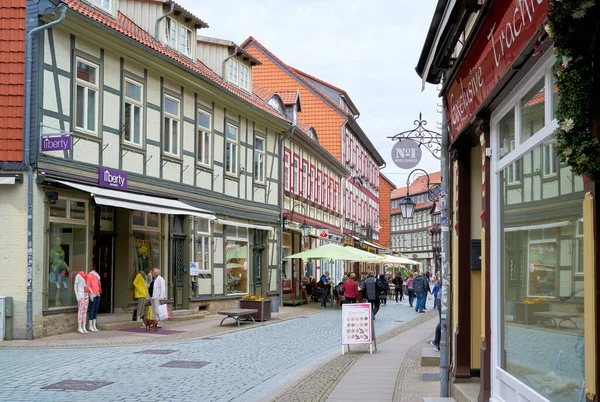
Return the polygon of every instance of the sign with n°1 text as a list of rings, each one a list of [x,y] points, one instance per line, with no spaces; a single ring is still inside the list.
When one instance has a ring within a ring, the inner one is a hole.
[[[403,139],[396,142],[392,149],[392,160],[400,169],[410,169],[418,165],[422,156],[422,151],[419,142],[409,139]]]
[[[98,178],[100,186],[105,187],[116,189],[125,190],[127,189],[127,173],[122,171],[101,167],[100,167],[98,171]]]
[[[372,343],[372,338],[371,303],[358,303],[354,304],[342,304],[342,345],[359,344],[368,344]]]

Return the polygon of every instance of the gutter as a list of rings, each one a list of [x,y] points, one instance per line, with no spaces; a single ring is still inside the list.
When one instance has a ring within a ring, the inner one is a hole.
[[[26,289],[27,293],[26,311],[27,315],[26,328],[26,340],[33,340],[33,323],[32,300],[33,254],[33,173],[30,159],[31,149],[30,145],[31,137],[31,120],[32,76],[33,62],[32,55],[33,35],[43,30],[50,28],[63,22],[65,18],[67,9],[66,4],[62,3],[58,6],[61,11],[60,17],[56,20],[47,24],[34,28],[27,33],[26,46],[25,71],[25,92],[24,96],[25,114],[24,140],[25,144],[24,149],[24,161],[27,168],[27,184],[28,188],[27,193],[27,281]]]
[[[160,21],[168,16],[173,13],[175,5],[175,1],[171,1],[171,6],[170,11],[163,15],[158,18],[155,23],[155,40],[158,41],[159,41],[159,25]]]
[[[283,306],[282,282],[283,270],[283,242],[284,216],[284,188],[280,188],[279,195],[280,210],[279,225],[279,234],[278,249],[279,263],[278,278],[279,298],[280,306]],[[283,155],[284,141],[292,137],[298,127],[296,125],[292,125],[288,134],[282,138],[280,138],[279,149],[279,175],[280,185],[284,186],[285,181],[284,174],[284,159]]]

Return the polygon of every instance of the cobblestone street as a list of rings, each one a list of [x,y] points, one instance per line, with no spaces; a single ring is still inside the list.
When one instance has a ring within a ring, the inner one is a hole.
[[[93,348],[0,350],[0,358],[5,375],[0,382],[0,401],[29,401],[36,400],[71,401],[75,398],[107,401],[120,400],[158,400],[249,401],[258,400],[281,386],[282,382],[300,378],[340,353],[341,310],[327,310],[320,313],[301,317],[271,325],[253,328],[216,337],[151,345]],[[375,323],[378,336],[419,316],[408,306],[392,302],[381,308]],[[109,384],[91,391],[42,389],[66,380],[80,380],[108,382]],[[204,362],[208,364],[198,368],[174,368],[160,366],[173,361]],[[156,350],[173,352],[168,354],[147,354]]]

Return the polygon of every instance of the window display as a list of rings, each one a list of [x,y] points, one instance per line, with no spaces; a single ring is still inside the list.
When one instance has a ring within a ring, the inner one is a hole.
[[[246,241],[228,240],[226,247],[226,294],[248,293],[248,247]]]
[[[160,215],[152,213],[140,211],[134,211],[132,217],[132,231],[134,244],[132,256],[131,270],[131,277],[134,278],[136,274],[140,272],[147,275],[152,269],[156,268],[161,269],[161,243],[160,220]]]

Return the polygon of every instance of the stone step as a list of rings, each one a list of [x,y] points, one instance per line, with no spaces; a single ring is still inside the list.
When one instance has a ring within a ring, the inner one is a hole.
[[[423,349],[421,359],[421,366],[439,366],[440,364],[440,352],[432,348],[427,347]]]
[[[135,321],[119,321],[115,322],[101,323],[97,322],[96,324],[97,328],[101,331],[117,331],[122,329],[126,329],[139,327],[142,323]]]
[[[423,397],[423,402],[456,402],[454,398],[448,397]]]
[[[196,309],[190,309],[188,310],[171,310],[171,316],[170,321],[184,321],[198,319],[203,318],[209,315],[209,311],[200,311]]]
[[[462,383],[454,382],[452,386],[452,392],[457,402],[477,402],[479,394],[480,388],[480,382],[466,382]]]

